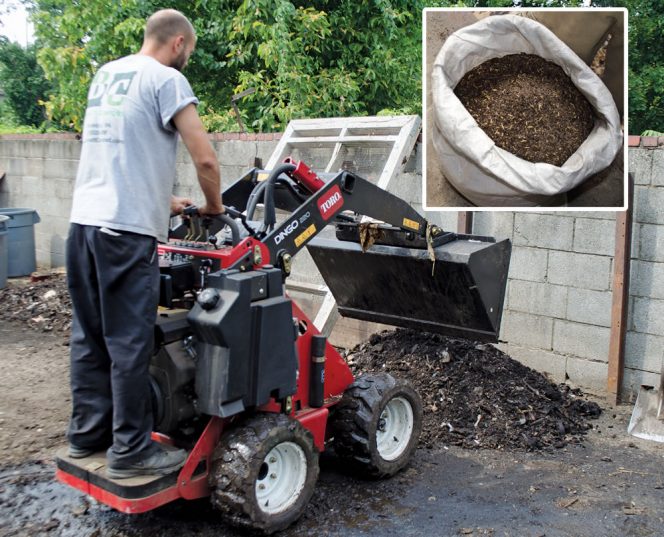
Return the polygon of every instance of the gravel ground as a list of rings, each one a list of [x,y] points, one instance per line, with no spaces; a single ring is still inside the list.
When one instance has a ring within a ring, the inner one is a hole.
[[[454,445],[453,438],[429,436],[405,470],[390,480],[362,480],[341,465],[332,452],[321,456],[321,473],[314,497],[302,519],[280,535],[291,536],[379,536],[390,535],[427,536],[489,535],[502,536],[659,536],[664,525],[664,446],[628,437],[625,432],[631,407],[606,408],[578,438],[565,436],[565,447],[539,449],[523,446],[493,448],[483,444],[488,437],[469,431],[483,442],[481,446]],[[220,537],[242,535],[222,524],[207,501],[177,502],[143,515],[122,515],[55,481],[53,459],[56,449],[62,446],[69,412],[68,349],[63,332],[27,321],[1,319],[0,324],[0,510],[0,536],[37,536],[137,537],[143,535]],[[425,361],[430,382],[422,392],[426,402],[438,387],[432,373],[452,368],[468,354],[488,351],[454,339],[443,350],[450,354],[450,362],[441,350],[440,367],[431,355]],[[378,334],[350,359],[356,369],[369,348],[383,343],[385,352],[389,352],[389,334]],[[503,363],[509,372],[513,366],[506,356],[492,352],[491,359],[481,363],[488,367]],[[552,392],[531,378],[527,383],[545,397],[535,398],[549,405]],[[425,409],[425,420],[434,415],[449,423],[464,417],[444,417],[441,410]],[[562,393],[563,400],[587,400],[548,384]],[[463,391],[476,395],[472,381]],[[423,346],[421,354],[428,354],[426,341],[415,343]],[[385,368],[404,366],[388,360]],[[405,353],[401,360],[412,360]]]

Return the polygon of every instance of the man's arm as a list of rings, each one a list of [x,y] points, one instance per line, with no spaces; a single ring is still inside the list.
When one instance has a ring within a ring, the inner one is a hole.
[[[190,103],[173,117],[173,121],[183,141],[193,160],[196,170],[199,184],[206,200],[205,206],[199,208],[200,214],[219,214],[224,211],[221,199],[219,165],[216,155],[194,105]]]

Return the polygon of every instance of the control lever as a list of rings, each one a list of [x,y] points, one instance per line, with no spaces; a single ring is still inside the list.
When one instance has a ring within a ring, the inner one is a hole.
[[[200,284],[200,289],[205,289],[206,279],[207,275],[209,274],[212,267],[212,260],[208,259],[204,259],[200,261],[199,272],[201,277]]]

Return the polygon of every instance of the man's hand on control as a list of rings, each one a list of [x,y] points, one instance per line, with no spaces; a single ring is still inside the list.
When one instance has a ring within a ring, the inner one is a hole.
[[[170,206],[171,214],[174,215],[181,214],[187,206],[193,205],[193,201],[189,198],[183,197],[171,196],[171,202]]]
[[[222,214],[226,211],[221,203],[217,204],[210,204],[208,203],[198,208],[199,215],[206,215],[213,216]]]

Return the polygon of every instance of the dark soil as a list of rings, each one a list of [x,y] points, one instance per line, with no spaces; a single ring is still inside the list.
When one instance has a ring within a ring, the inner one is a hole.
[[[372,335],[369,341],[358,346],[349,352],[348,360],[355,372],[384,371],[411,382],[422,397],[424,404],[424,422],[420,443],[427,447],[439,447],[453,445],[469,448],[520,449],[531,450],[565,447],[568,443],[580,443],[584,434],[592,427],[587,419],[599,417],[601,410],[596,403],[583,400],[581,392],[563,384],[558,386],[552,383],[543,375],[514,360],[493,346],[460,339],[448,338],[438,335],[399,329]]]
[[[555,386],[541,374],[523,365],[492,346],[465,340],[406,330],[396,330],[372,335],[369,340],[350,351],[347,361],[356,372],[385,371],[412,382],[424,401],[424,425],[420,444],[427,447],[455,445],[467,448],[528,449],[559,448],[571,443],[578,443],[591,426],[586,418],[598,416],[601,411],[597,404],[585,401],[578,390],[572,390],[566,385]],[[66,345],[71,323],[71,306],[63,274],[51,274],[42,281],[15,281],[7,288],[0,291],[0,319],[23,324],[43,332],[53,332],[52,339],[62,339],[59,345]]]
[[[498,146],[530,162],[543,162],[560,166],[573,154],[589,135],[594,123],[591,105],[559,66],[536,55],[524,54],[515,54],[488,60],[467,73],[456,86],[455,93],[479,125]]]
[[[9,286],[0,290],[0,320],[24,322],[31,327],[43,332],[52,332],[61,333],[68,337],[71,324],[71,303],[64,273],[55,273],[40,274],[34,278],[39,281],[31,281],[31,279],[13,280]]]

